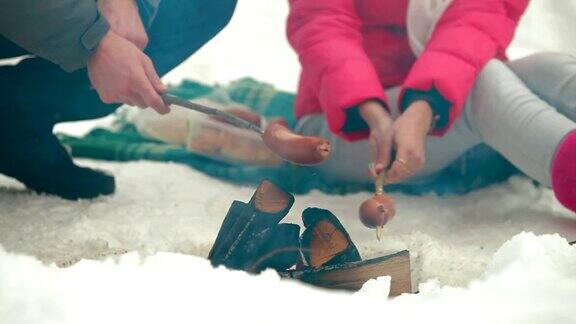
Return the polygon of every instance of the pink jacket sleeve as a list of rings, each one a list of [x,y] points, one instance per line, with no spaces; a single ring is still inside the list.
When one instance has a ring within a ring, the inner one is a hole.
[[[505,59],[505,52],[513,37],[519,20],[528,5],[529,0],[454,0],[438,22],[434,31],[422,54],[412,67],[403,85],[404,89],[400,97],[400,108],[405,109],[407,105],[404,96],[407,89],[421,91],[427,91],[436,90],[449,104],[446,122],[436,128],[433,134],[441,136],[447,132],[460,115],[463,106],[481,70],[488,61],[494,58]]]
[[[385,95],[374,66],[367,56],[362,46],[361,23],[356,10],[355,0],[290,0],[290,11],[287,30],[289,42],[298,54],[305,75],[300,79],[307,84],[301,86],[309,89],[319,101],[320,106],[324,112],[331,131],[345,139],[352,140],[367,136],[366,134],[352,133],[346,132],[342,129],[346,122],[346,109],[353,107],[368,99],[378,99],[385,103]]]

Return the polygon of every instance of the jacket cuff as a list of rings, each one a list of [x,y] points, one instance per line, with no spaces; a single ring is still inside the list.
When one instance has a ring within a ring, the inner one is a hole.
[[[110,29],[110,26],[107,20],[99,12],[96,19],[96,20],[85,32],[80,39],[80,48],[75,56],[70,58],[69,60],[65,60],[60,66],[67,72],[72,72],[78,69],[86,67],[89,58],[97,49],[100,42]]]
[[[346,118],[345,123],[341,130],[349,136],[355,139],[360,139],[367,138],[369,134],[369,126],[361,115],[360,112],[360,104],[346,109],[345,112]],[[379,102],[385,110],[389,112],[388,104],[382,100],[378,98],[370,98],[366,100],[374,100]]]
[[[436,126],[430,135],[437,136],[442,136],[446,134],[459,117],[469,93],[473,86],[476,78],[477,71],[477,67],[458,57],[448,53],[426,50],[418,59],[412,67],[408,75],[403,84],[403,87],[398,102],[400,108],[402,105],[406,91],[413,89],[426,92],[435,89],[441,94],[442,98],[449,102],[450,107],[448,110],[448,121],[445,127]]]
[[[350,108],[356,107],[363,102],[370,99],[385,102],[385,94],[371,62],[363,60],[348,60],[341,63],[337,69],[327,74],[322,78],[318,95],[321,107],[323,108],[330,129],[333,133],[346,140],[352,141],[366,138],[368,132],[366,126],[362,129],[361,122],[358,131],[348,131],[348,127],[344,127],[348,122],[357,123],[359,113]]]
[[[405,111],[411,104],[417,101],[425,101],[429,104],[433,111],[434,116],[436,119],[434,130],[442,129],[448,126],[451,104],[440,94],[436,88],[432,88],[430,91],[426,91],[411,89],[406,89],[400,103],[400,107],[401,111]]]

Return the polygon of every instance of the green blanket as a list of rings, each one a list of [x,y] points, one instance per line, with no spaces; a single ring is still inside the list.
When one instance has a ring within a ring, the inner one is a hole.
[[[103,129],[95,129],[82,138],[60,135],[62,142],[70,148],[73,156],[77,157],[116,161],[150,160],[182,163],[214,177],[236,183],[255,185],[265,178],[280,184],[293,193],[302,194],[314,189],[333,194],[343,194],[373,189],[370,184],[345,183],[334,183],[321,177],[310,168],[286,164],[276,167],[238,166],[213,160],[186,150],[184,147],[170,145],[141,136],[121,113],[117,113],[115,130]],[[499,155],[484,145],[480,145],[468,152],[435,177],[421,183],[406,185],[394,185],[386,188],[390,191],[400,191],[411,194],[421,194],[432,192],[439,194],[461,194],[505,180],[518,171]],[[175,87],[170,87],[170,92],[183,98],[190,99],[204,97],[223,103],[238,103],[249,107],[265,117],[284,117],[293,128],[296,122],[292,110],[288,107],[293,107],[294,95],[286,92],[278,91],[274,87],[249,78],[245,78],[223,86],[218,85],[213,87],[187,80]]]

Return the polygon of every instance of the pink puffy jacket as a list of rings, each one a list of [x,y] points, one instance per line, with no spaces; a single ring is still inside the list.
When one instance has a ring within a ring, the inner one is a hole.
[[[505,59],[505,51],[512,39],[518,22],[530,0],[453,0],[438,22],[422,54],[416,59],[408,44],[406,28],[406,20],[409,0],[290,0],[290,14],[288,20],[288,37],[291,44],[298,53],[302,67],[296,105],[297,118],[310,114],[325,113],[331,131],[345,139],[354,140],[365,138],[368,134],[367,128],[351,131],[345,128],[349,114],[348,110],[369,99],[378,99],[386,103],[384,88],[401,85],[403,90],[399,100],[403,104],[406,90],[438,93],[447,104],[446,121],[434,130],[435,135],[444,135],[458,117],[480,70],[492,58]]]

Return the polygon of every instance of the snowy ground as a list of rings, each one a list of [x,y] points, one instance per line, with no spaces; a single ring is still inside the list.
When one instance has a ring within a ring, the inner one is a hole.
[[[400,213],[386,228],[385,238],[381,243],[357,221],[356,208],[368,195],[329,196],[316,192],[300,197],[286,221],[299,222],[300,211],[309,206],[329,208],[343,221],[365,258],[403,249],[411,251],[414,283],[427,283],[420,287],[421,294],[386,301],[385,279],[374,285],[362,296],[328,293],[280,280],[271,273],[256,277],[221,269],[212,270],[204,260],[194,256],[205,256],[232,199],[248,201],[254,189],[221,182],[181,165],[148,162],[116,163],[81,160],[81,164],[108,170],[116,175],[118,191],[115,196],[92,201],[72,202],[29,193],[18,183],[0,175],[0,323],[19,323],[186,322],[196,319],[207,319],[211,321],[242,319],[263,323],[268,315],[276,322],[293,322],[301,318],[346,321],[376,320],[402,316],[405,321],[420,319],[477,322],[576,322],[576,249],[568,246],[565,239],[576,240],[576,216],[557,205],[550,190],[535,187],[528,179],[519,178],[461,197],[414,197],[395,195]],[[240,1],[237,14],[223,34],[165,79],[174,83],[188,76],[211,82],[225,82],[247,75],[270,82],[283,89],[294,91],[297,78],[297,62],[284,39],[283,22],[287,7],[285,1],[252,0]],[[514,58],[542,48],[563,50],[576,53],[576,44],[552,32],[575,29],[574,4],[534,0],[534,4],[512,51]],[[135,253],[124,256],[119,263],[86,260],[66,269],[57,268],[50,263],[72,263],[83,258],[94,258],[133,250],[150,257],[140,261]],[[59,126],[60,130],[80,135],[95,124],[91,122]],[[504,243],[524,230],[538,234],[559,233],[562,237],[524,234]],[[310,306],[320,301],[322,305],[315,313]],[[336,313],[324,311],[327,307],[341,311]]]
[[[272,271],[255,278],[244,273],[211,268],[207,260],[178,254],[159,253],[143,261],[133,254],[122,257],[119,263],[86,261],[66,269],[42,266],[34,258],[7,254],[0,249],[0,313],[1,323],[191,323],[198,322],[221,323],[287,323],[302,322],[343,323],[373,323],[381,321],[399,323],[541,323],[574,323],[576,319],[576,250],[558,236],[535,237],[531,234],[522,234],[504,245],[495,256],[481,279],[474,281],[468,289],[441,287],[433,280],[422,286],[419,295],[404,295],[390,301],[386,299],[389,287],[387,278],[368,283],[360,293],[353,295],[316,290],[293,282],[281,281]]]
[[[206,256],[229,206],[233,200],[248,201],[255,188],[240,187],[208,177],[185,166],[150,162],[119,163],[80,161],[82,164],[107,170],[116,175],[118,191],[113,197],[81,202],[69,202],[54,197],[38,196],[27,192],[20,186],[0,177],[0,205],[2,209],[0,220],[0,244],[8,251],[32,255],[46,263],[57,263],[126,250],[152,254],[158,251],[175,252]],[[378,243],[373,232],[365,229],[357,219],[358,204],[368,197],[368,193],[343,196],[330,196],[317,192],[297,197],[295,206],[286,220],[301,224],[300,215],[305,207],[318,207],[330,209],[340,218],[350,232],[364,257],[372,257],[406,248],[412,252],[415,283],[437,277],[444,284],[463,286],[483,272],[492,255],[500,245],[514,235],[524,231],[532,231],[539,234],[558,233],[571,240],[576,240],[576,218],[556,203],[550,190],[535,188],[528,179],[514,178],[507,183],[461,197],[440,198],[435,196],[415,197],[394,194],[398,205],[399,214],[386,228],[386,237]]]

